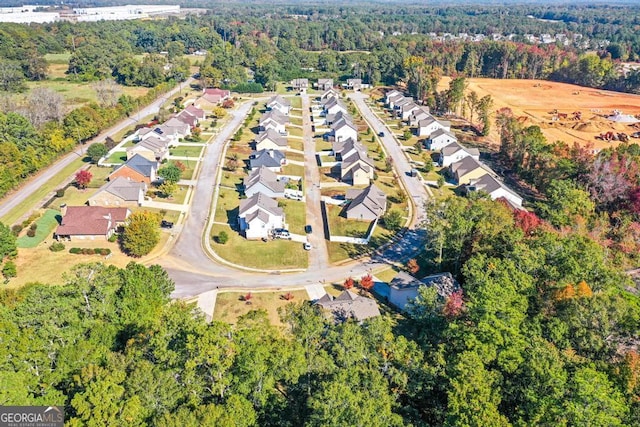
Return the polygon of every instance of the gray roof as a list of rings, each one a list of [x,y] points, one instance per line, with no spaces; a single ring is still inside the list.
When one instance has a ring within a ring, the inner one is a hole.
[[[153,171],[157,170],[157,162],[149,160],[139,154],[136,154],[128,160],[124,164],[119,166],[116,170],[122,167],[128,167],[134,170],[142,175],[146,177],[151,177]]]
[[[280,167],[285,159],[285,155],[281,151],[270,149],[265,149],[252,153],[252,157],[250,160],[250,168],[253,169],[258,168],[262,166],[271,167]]]
[[[167,140],[159,135],[151,135],[132,147],[129,147],[125,150],[128,152],[133,150],[137,147],[143,147],[155,152],[161,152],[167,150],[168,146]]]
[[[475,187],[476,191],[484,191],[490,194],[497,190],[501,188],[515,196],[521,199],[519,195],[509,188],[495,177],[490,174],[487,174],[476,180],[470,181],[469,186]]]
[[[362,190],[355,190],[353,189],[347,190],[345,198],[352,201],[347,205],[346,210],[348,211],[359,206],[363,206],[377,216],[380,216],[386,208],[386,194],[373,184]]]
[[[466,157],[461,160],[450,165],[451,172],[455,174],[459,177],[464,175],[478,168],[483,168],[488,174],[490,170],[488,168],[472,157]]]
[[[349,166],[355,163],[360,163],[361,167],[363,163],[373,168],[375,162],[371,159],[366,152],[360,149],[356,148],[356,150],[347,156],[342,158],[342,162],[341,167],[344,170],[349,169]],[[367,168],[363,167],[368,173]]]
[[[257,193],[252,196],[246,199],[240,200],[239,212],[239,216],[245,216],[247,211],[257,206],[259,210],[262,210],[276,216],[283,216],[283,210],[278,205],[276,201],[262,193]]]
[[[335,131],[342,128],[347,126],[351,128],[357,132],[357,128],[349,119],[348,121],[345,115],[331,125],[331,129]]]
[[[390,287],[398,291],[413,289],[423,286],[436,286],[439,296],[447,297],[454,291],[459,289],[461,287],[449,272],[438,273],[426,277],[420,280],[405,272],[401,271],[395,276],[389,284]]]
[[[446,156],[450,156],[460,151],[466,151],[469,155],[477,157],[480,155],[478,148],[468,148],[463,146],[457,142],[452,142],[441,149],[441,153]]]
[[[119,177],[111,181],[110,181],[103,185],[93,197],[103,192],[107,192],[125,201],[133,201],[138,202],[141,190],[144,193],[147,189],[147,185],[142,182],[135,182],[125,177]]]
[[[273,129],[270,128],[265,131],[259,133],[255,140],[256,143],[259,143],[267,139],[273,142],[277,145],[283,147],[287,147],[288,143],[287,139]]]
[[[451,132],[443,128],[440,128],[431,133],[430,138],[431,139],[433,139],[443,135],[450,136],[448,137],[455,139],[457,142],[457,137]],[[433,119],[430,123],[437,120]],[[439,123],[443,124],[443,121]]]
[[[279,180],[276,174],[265,166],[262,166],[257,169],[251,172],[245,184],[245,189],[248,189],[258,184],[262,184],[271,190],[275,193],[280,193],[284,192],[285,184]]]
[[[261,117],[259,123],[261,125],[269,120],[274,120],[275,122],[283,125],[289,123],[289,118],[283,114],[279,111],[274,109],[275,110],[270,110],[264,113]]]
[[[344,290],[339,296],[335,298],[328,294],[326,294],[315,303],[319,305],[325,309],[331,311],[336,321],[345,321],[352,318],[358,321],[373,317],[380,316],[380,312],[375,300],[357,295],[348,290]]]
[[[283,106],[289,107],[291,106],[291,102],[290,100],[279,95],[277,95],[273,97],[267,102],[267,106],[270,106],[274,104],[279,104]]]

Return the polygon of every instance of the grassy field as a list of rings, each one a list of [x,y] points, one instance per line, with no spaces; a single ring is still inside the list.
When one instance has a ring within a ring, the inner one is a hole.
[[[288,200],[281,202],[284,204],[283,209],[285,213],[285,218],[289,228],[290,232],[298,234],[304,234],[304,227],[306,224],[306,206],[304,202],[300,201]]]
[[[178,147],[170,149],[170,156],[187,157],[191,157],[195,158],[199,157],[202,152],[203,147],[193,146],[178,146]]]
[[[127,153],[123,151],[114,151],[116,152],[112,152],[110,156],[106,159],[105,163],[112,164],[124,163],[127,159]]]
[[[302,290],[297,290],[291,291],[283,290],[279,291],[251,292],[251,304],[247,304],[244,300],[244,296],[249,292],[219,292],[216,299],[215,309],[213,315],[213,320],[223,321],[228,323],[235,324],[238,318],[252,310],[256,310],[263,309],[267,311],[270,323],[274,325],[282,325],[278,313],[278,309],[292,303],[297,303],[308,300],[308,295],[306,291]],[[284,300],[284,295],[290,292],[293,297],[290,301]]]
[[[327,217],[329,225],[330,234],[337,236],[366,237],[372,221],[359,221],[353,220],[340,216],[343,207],[326,204]]]
[[[220,244],[212,240],[212,246],[215,252],[224,259],[230,262],[252,268],[275,270],[302,268],[307,268],[308,264],[308,254],[303,248],[301,243],[285,240],[270,240],[266,242],[259,240],[255,241],[251,240],[247,240],[236,231],[231,229],[227,225],[213,224],[211,238],[218,235],[221,231],[225,231],[229,235],[229,239],[226,244]]]
[[[25,230],[23,230],[22,235],[17,240],[17,244],[18,248],[33,248],[42,242],[47,238],[52,235],[53,232],[58,225],[58,217],[61,212],[51,209],[47,209],[44,213],[35,223],[37,226],[36,232],[34,237],[28,237]]]

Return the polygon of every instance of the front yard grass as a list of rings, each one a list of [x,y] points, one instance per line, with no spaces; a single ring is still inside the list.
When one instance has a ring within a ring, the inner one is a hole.
[[[295,150],[302,151],[304,150],[304,142],[302,139],[294,138],[288,138],[287,141],[290,148]]]
[[[232,263],[252,268],[272,270],[295,269],[303,269],[308,267],[308,252],[304,250],[301,243],[287,240],[276,239],[265,242],[261,240],[247,240],[236,231],[226,225],[214,224],[211,231],[212,245],[213,250],[222,258]],[[217,243],[214,239],[221,231],[225,231],[230,239],[224,244]]]
[[[16,243],[17,243],[18,248],[33,248],[42,242],[52,234],[54,230],[58,225],[58,219],[60,212],[52,209],[48,209],[44,213],[35,223],[37,226],[36,232],[34,237],[30,237],[26,235],[26,230],[22,231],[23,235],[18,238]]]
[[[361,221],[350,219],[340,216],[343,208],[340,206],[325,204],[330,234],[336,236],[344,236],[365,238],[372,222],[370,221]]]
[[[116,151],[112,153],[111,153],[109,157],[106,159],[105,163],[112,164],[118,164],[125,163],[127,159],[127,153],[123,151]]]
[[[170,149],[170,156],[199,158],[202,151],[204,147],[196,146],[178,146],[178,147]]]
[[[304,177],[304,173],[305,169],[304,166],[288,164],[282,167],[282,174],[285,175],[293,176]]]
[[[286,159],[289,160],[304,162],[305,158],[304,154],[295,152],[289,152],[291,151],[287,152],[286,153]]]
[[[302,128],[292,127],[287,127],[287,130],[290,136],[301,138],[303,137],[303,132]]]
[[[159,191],[157,187],[152,187],[151,191],[156,193],[154,198],[152,199],[158,202],[168,203],[180,205],[184,203],[188,191],[188,187],[184,186],[178,185],[177,191],[169,198],[166,198],[159,195]]]
[[[291,233],[300,234],[304,234],[304,227],[306,224],[306,206],[304,202],[291,200],[283,200],[278,204],[281,204],[285,214],[285,219],[289,228],[288,228]]]
[[[285,306],[290,303],[297,303],[308,300],[308,293],[304,290],[299,290],[289,291],[284,289],[277,291],[255,291],[251,292],[251,304],[246,303],[243,298],[250,291],[240,292],[231,291],[229,292],[223,291],[219,292],[216,299],[216,303],[213,315],[213,320],[235,324],[238,318],[252,310],[256,310],[263,309],[267,311],[269,322],[273,325],[283,326],[278,313],[278,309]],[[294,297],[288,301],[284,299],[284,295],[289,293]]]
[[[228,224],[234,226],[237,224],[237,218],[240,200],[236,191],[231,189],[224,188],[220,188],[215,212],[214,221]]]

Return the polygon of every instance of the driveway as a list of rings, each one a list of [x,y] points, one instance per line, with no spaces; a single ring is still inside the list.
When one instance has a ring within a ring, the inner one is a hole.
[[[303,125],[303,136],[305,163],[305,173],[306,215],[307,223],[311,225],[313,232],[308,235],[308,241],[312,244],[312,248],[309,254],[309,269],[319,271],[326,269],[329,265],[329,258],[324,231],[325,230],[321,206],[320,181],[320,173],[317,165],[315,145],[311,124],[310,107],[309,94],[301,94]]]

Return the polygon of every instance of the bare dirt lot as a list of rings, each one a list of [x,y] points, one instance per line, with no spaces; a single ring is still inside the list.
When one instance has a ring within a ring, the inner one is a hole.
[[[582,145],[591,143],[596,150],[619,143],[619,141],[606,141],[595,137],[610,132],[617,134],[624,133],[629,136],[640,131],[640,124],[618,123],[606,119],[616,110],[625,115],[637,115],[640,119],[640,95],[635,95],[587,88],[574,85],[538,80],[510,80],[473,78],[468,80],[468,91],[473,90],[481,97],[490,94],[494,100],[494,111],[507,106],[525,125],[539,125],[549,142],[560,140],[572,145],[574,141]],[[448,88],[448,79],[441,79],[440,89]],[[494,128],[491,137],[494,141],[498,141],[498,136]],[[628,141],[640,143],[640,139],[632,139]]]

